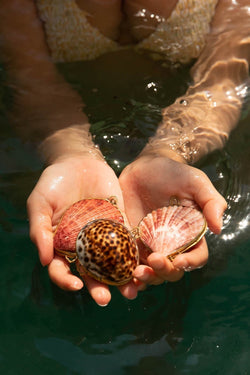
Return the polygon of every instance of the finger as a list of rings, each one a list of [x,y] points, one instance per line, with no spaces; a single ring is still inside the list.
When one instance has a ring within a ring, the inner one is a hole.
[[[110,302],[111,298],[111,293],[110,293],[108,285],[103,284],[87,275],[84,275],[84,280],[89,292],[98,305],[103,306],[105,306]],[[132,279],[130,282],[126,284],[121,286],[118,288],[123,296],[131,300],[136,298],[138,290],[138,288]]]
[[[135,270],[133,274],[136,279],[140,282],[147,285],[158,285],[164,282],[165,280],[162,279],[157,276],[152,268],[148,266],[144,265],[139,265]]]
[[[196,246],[190,251],[179,255],[173,260],[173,264],[175,268],[181,269],[185,271],[190,271],[199,268],[203,267],[207,262],[209,254],[207,244],[205,238],[202,238]]]
[[[52,210],[50,206],[44,200],[39,197],[38,198],[31,196],[27,202],[27,208],[29,220],[30,228],[30,238],[35,244],[37,248],[39,253],[39,257],[42,265],[48,265],[52,261],[54,253],[53,246],[53,242],[52,223],[51,219],[52,215]]]
[[[223,214],[227,207],[227,204],[225,200],[221,197],[221,198],[216,200],[214,199],[208,201],[205,205],[203,209],[204,217],[205,215],[208,225],[208,226],[213,233],[218,234],[220,233],[222,228],[223,222]]]
[[[126,298],[132,300],[136,298],[138,293],[138,289],[139,285],[138,285],[133,281],[135,280],[132,280],[126,284],[119,287],[119,289],[122,295]]]
[[[147,284],[135,278],[133,279],[134,281],[135,286],[136,284],[137,290],[138,291],[143,291],[147,289]]]
[[[179,280],[184,274],[183,270],[176,269],[170,261],[163,255],[155,252],[150,255],[147,259],[148,266],[139,265],[134,272],[134,276],[140,281],[144,283],[154,285],[158,285],[166,281],[170,281],[173,282]]]
[[[69,265],[67,261],[62,258],[58,257],[55,257],[49,265],[48,268],[48,272],[51,280],[59,287],[64,290],[73,291],[80,290],[83,286],[83,282],[79,278],[75,276],[71,273]]]
[[[201,171],[201,177],[196,178],[194,182],[193,189],[195,189],[194,199],[201,208],[207,221],[210,230],[217,234],[219,234],[221,230],[222,226],[222,220],[223,214],[226,208],[227,208],[227,204],[225,200],[214,187],[213,185],[206,175]]]
[[[108,285],[106,285],[100,282],[85,274],[83,277],[88,290],[91,296],[98,305],[103,307],[108,305],[111,299],[111,293],[110,293]]]
[[[154,271],[156,275],[159,279],[161,279],[173,282],[178,280],[182,277],[184,273],[183,270],[174,267],[173,263],[165,256],[162,254],[155,252],[150,255],[147,260],[148,264]]]

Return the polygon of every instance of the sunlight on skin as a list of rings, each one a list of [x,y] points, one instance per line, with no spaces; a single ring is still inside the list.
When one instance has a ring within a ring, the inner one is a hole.
[[[118,197],[119,206],[124,212],[123,195],[126,200],[126,213],[129,214],[128,218],[132,217],[128,205],[129,201],[133,210],[139,218],[146,215],[145,204],[140,197],[151,197],[152,200],[156,194],[159,205],[162,198],[164,203],[169,196],[167,191],[163,189],[162,179],[163,175],[156,172],[159,167],[168,175],[176,173],[175,165],[179,163],[163,159],[157,160],[156,164],[151,166],[147,159],[137,160],[133,165],[137,167],[127,175],[127,170],[132,168],[125,169],[120,180],[123,191],[121,192],[119,182],[112,169],[103,161],[81,159],[77,157],[76,161],[74,158],[63,160],[47,168],[42,175],[28,201],[28,208],[30,219],[31,238],[38,247],[40,259],[43,265],[48,265],[50,279],[61,288],[65,290],[78,290],[82,288],[84,283],[93,299],[100,305],[107,305],[111,298],[109,287],[84,275],[84,282],[77,277],[71,274],[70,268],[64,258],[54,257],[52,225],[56,225],[66,208],[76,201],[89,196],[90,192],[97,197],[103,196],[105,190],[107,196],[112,195]],[[147,260],[148,265],[140,265],[133,274],[138,279],[118,288],[125,298],[134,299],[139,291],[145,289],[145,284],[157,285],[165,281],[175,281],[181,278],[185,270],[193,269],[206,263],[208,254],[205,240],[200,242],[194,250],[179,256],[172,263],[160,254],[154,253],[149,256]],[[218,207],[216,212],[219,217],[225,208],[221,201],[214,192],[214,188],[207,184],[207,178],[201,171],[197,172],[199,176],[199,182],[195,182],[194,186],[203,185],[203,179],[206,178],[206,189],[197,191],[197,198],[200,204],[204,206],[204,214],[208,218],[210,214],[214,226],[219,231],[220,227],[215,218],[214,202],[211,198],[215,195]],[[193,168],[181,164],[180,168],[184,168],[185,173],[177,173],[177,181],[172,181],[168,187],[181,185],[179,179],[185,176],[186,170],[193,174]],[[148,184],[143,183],[144,194],[141,194],[140,178]],[[146,168],[141,168],[141,162],[146,164]],[[206,202],[211,199],[211,208]],[[88,185],[85,182],[88,175]],[[152,179],[152,172],[156,177]],[[145,188],[149,190],[145,195]]]
[[[48,269],[49,275],[52,281],[62,289],[65,290],[77,290],[81,289],[84,285],[82,281],[77,277],[71,274],[70,267],[67,261],[62,258],[57,257],[56,256],[48,266]],[[63,279],[62,277],[63,274]]]
[[[164,206],[171,195],[176,194],[181,198],[193,200],[202,208],[210,229],[216,233],[220,232],[223,212],[226,207],[225,201],[215,190],[205,175],[189,166],[174,162],[165,157],[154,158],[152,154],[147,158],[138,159],[122,172],[119,182],[112,170],[103,162],[78,156],[85,152],[79,142],[73,144],[69,149],[78,151],[77,155],[69,156],[60,159],[52,158],[52,165],[45,170],[28,200],[31,238],[37,246],[42,264],[48,265],[50,277],[58,286],[68,290],[75,290],[83,287],[83,282],[71,273],[68,264],[62,259],[54,258],[53,245],[53,231],[65,209],[78,200],[93,197],[106,198],[111,195],[117,195],[120,209],[124,212],[124,197],[127,216],[133,226],[153,208]],[[3,1],[7,12],[1,23],[7,42],[8,60],[17,62],[15,82],[20,82],[31,95],[20,97],[17,103],[22,110],[17,117],[26,125],[27,133],[30,137],[38,132],[45,138],[54,131],[67,126],[69,120],[84,125],[86,140],[88,136],[88,123],[85,115],[77,113],[76,108],[83,108],[82,99],[59,78],[49,56],[41,22],[37,18],[37,13],[33,2],[24,0],[23,5],[17,6],[18,1]],[[142,283],[157,284],[168,280],[175,281],[183,275],[183,271],[199,267],[206,263],[208,254],[205,240],[202,240],[193,251],[178,256],[172,263],[160,254],[152,254],[147,258],[148,264],[139,266],[135,272]],[[90,21],[95,9],[99,14],[97,21],[102,29],[102,21],[107,23],[107,32],[112,34],[111,38],[117,38],[117,25],[120,24],[121,6],[125,3],[118,0],[78,0],[78,4],[90,12]],[[127,15],[129,19],[129,4],[132,10],[132,29],[137,29],[134,5],[150,12],[142,19],[154,25],[157,18],[152,16],[158,13],[166,18],[170,9],[174,7],[176,0],[166,2],[143,0],[127,1]],[[239,41],[235,31],[240,33],[244,25],[242,21],[244,14],[239,8],[239,13],[229,9],[230,18],[238,14],[235,25],[240,24],[237,29],[233,26],[230,36],[235,39],[235,49],[222,48],[225,43],[218,43],[216,51],[221,53],[222,68],[239,49]],[[201,68],[197,65],[192,73],[198,91],[199,81],[206,83],[203,79],[205,71],[211,72],[210,67],[217,67],[217,58],[212,54],[214,34],[201,58]],[[86,277],[86,284],[92,297],[101,305],[108,303],[111,297],[108,287]],[[212,122],[204,125],[207,131],[213,123],[220,128],[220,132],[228,134],[237,116],[233,115],[233,121],[220,125],[221,117],[212,117]],[[125,297],[134,298],[136,291],[145,286],[134,281],[119,289]],[[221,30],[226,30],[224,25],[226,2],[219,2],[220,13],[215,19]],[[35,115],[45,113],[42,121],[38,124],[34,121],[29,123],[23,114],[31,109]],[[223,69],[226,78],[225,83],[229,80],[229,91],[225,90],[227,99],[231,99],[231,80],[230,69]],[[70,141],[64,137],[60,141],[60,150],[64,157]],[[12,33],[11,26],[12,22],[19,31],[15,39],[11,40]],[[243,52],[235,55],[239,61],[246,58]],[[21,18],[17,16],[20,8],[26,9]],[[25,82],[25,74],[28,68],[29,74],[29,82]],[[38,90],[34,87],[33,82],[40,82]],[[212,68],[212,78],[221,78],[216,76]],[[103,8],[107,10],[107,17],[102,13]],[[45,77],[40,78],[45,67]],[[60,95],[53,95],[58,92],[60,87]],[[22,68],[19,75],[17,68]],[[54,153],[54,143],[51,148]],[[48,96],[49,91],[54,94]],[[168,148],[164,142],[164,149]],[[247,3],[241,0],[241,4]]]
[[[140,157],[123,171],[120,177],[120,181],[126,205],[126,213],[128,217],[135,225],[149,212],[155,207],[163,207],[172,195],[177,195],[180,199],[180,203],[184,199],[196,202],[201,207],[210,227],[215,233],[219,233],[221,229],[223,213],[227,206],[225,200],[216,190],[206,175],[201,171],[195,168],[161,157],[153,159],[154,158]],[[208,261],[208,250],[204,237],[192,250],[184,254],[179,255],[171,262],[161,254],[157,253],[150,254],[147,259],[147,265],[140,265],[134,272],[134,276],[139,280],[147,284],[159,284],[165,281],[178,281],[183,275],[184,271],[202,267]]]
[[[123,199],[118,180],[113,170],[103,161],[93,159],[79,158],[78,155],[76,159],[72,158],[59,161],[46,169],[41,176],[27,203],[30,222],[30,235],[33,242],[37,245],[41,262],[44,265],[48,265],[49,276],[54,283],[64,290],[78,290],[83,288],[84,283],[93,299],[100,305],[104,305],[108,304],[111,298],[109,287],[85,275],[83,281],[76,276],[72,275],[69,265],[65,259],[54,255],[53,242],[53,233],[52,229],[59,221],[64,211],[72,204],[80,199],[93,197],[102,198],[106,198],[110,196],[114,196],[118,198],[119,208],[124,211]],[[136,297],[137,293],[137,286],[133,281],[119,288],[122,294],[125,298],[132,299]]]

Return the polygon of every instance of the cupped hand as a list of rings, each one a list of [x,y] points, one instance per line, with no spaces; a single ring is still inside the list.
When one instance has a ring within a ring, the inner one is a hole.
[[[124,169],[119,179],[123,194],[126,215],[132,226],[136,227],[143,217],[154,209],[167,205],[171,196],[177,196],[181,202],[183,200],[194,202],[201,208],[209,226],[210,230],[217,234],[221,231],[223,213],[227,206],[226,202],[222,196],[216,190],[209,179],[201,170],[165,157],[141,156],[136,160]],[[172,262],[160,253],[152,253],[147,257],[146,264],[139,265],[133,275],[140,281],[147,284],[159,284],[165,281],[176,281],[183,276],[184,271],[188,271],[193,269],[202,267],[208,261],[208,249],[204,237],[200,242],[193,247],[191,251],[178,255]]]
[[[64,258],[54,255],[53,240],[53,232],[61,217],[67,208],[80,199],[89,198],[106,198],[110,196],[116,196],[120,210],[124,213],[124,206],[123,199],[118,179],[113,171],[104,161],[76,156],[78,157],[69,157],[63,160],[59,160],[45,169],[28,199],[27,204],[30,226],[30,234],[31,238],[36,245],[38,249],[40,260],[43,265],[48,265],[48,269],[51,280],[61,288],[67,290],[80,290],[83,286],[83,281],[72,274],[68,263]],[[100,305],[105,305],[111,300],[111,296],[108,286],[94,280],[90,277],[85,276],[84,281],[93,299]],[[119,288],[122,294],[127,298],[131,299],[136,297],[137,291],[137,287],[133,281]]]

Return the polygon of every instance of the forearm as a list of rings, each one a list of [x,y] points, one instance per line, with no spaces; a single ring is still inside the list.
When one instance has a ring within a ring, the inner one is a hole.
[[[59,159],[67,157],[82,156],[93,158],[104,159],[99,149],[94,143],[89,130],[90,126],[87,117],[83,111],[83,103],[79,95],[63,82],[61,85],[54,85],[39,92],[35,90],[27,91],[19,93],[19,88],[15,95],[15,106],[9,114],[10,120],[14,126],[19,136],[23,139],[35,142],[38,146],[39,154],[47,166]]]
[[[166,155],[177,160],[193,163],[211,151],[223,147],[231,131],[236,125],[239,118],[242,105],[242,100],[246,91],[246,80],[248,76],[250,49],[250,25],[247,5],[248,1],[237,1],[237,5],[233,6],[230,0],[219,1],[209,37],[206,46],[191,72],[193,83],[183,97],[177,99],[175,103],[163,110],[163,119],[154,137],[150,139],[142,154]]]
[[[187,92],[191,94],[198,91],[209,89],[219,83],[230,82],[230,86],[234,86],[234,88],[244,83],[249,73],[250,49],[250,23],[249,8],[250,4],[249,0],[240,0],[236,1],[228,0],[219,0],[211,26],[211,30],[207,38],[206,45],[191,71],[191,75],[193,79],[193,84]]]
[[[241,106],[241,102],[237,97],[233,97],[228,100],[224,101],[224,92],[221,93],[221,99],[218,90],[216,96],[216,102],[209,99],[204,91],[180,98],[173,104],[163,110],[162,121],[157,130],[155,136],[151,138],[141,154],[145,155],[149,154],[157,156],[166,156],[177,161],[192,164],[196,162],[202,157],[218,148],[222,148],[229,136],[232,127],[236,124],[239,117]]]
[[[19,93],[19,87],[15,94],[15,105],[9,114],[10,120],[19,136],[23,139],[35,142],[38,146],[39,153],[43,161],[48,165],[63,157],[76,156],[82,155],[102,159],[101,151],[96,146],[93,141],[89,130],[90,126],[87,117],[83,111],[83,103],[79,95],[63,82],[61,85],[55,85],[40,91],[32,90]]]
[[[58,85],[62,82],[62,77],[59,75],[55,66],[51,60],[49,51],[46,42],[41,21],[38,17],[35,4],[33,0],[1,0],[0,15],[0,53],[1,61],[4,65],[7,75],[7,84],[19,92],[26,91],[27,93],[41,89],[42,93],[46,86],[49,88]]]
[[[30,0],[2,0],[0,10],[0,44],[1,58],[7,74],[7,85],[11,89],[13,101],[9,113],[11,123],[22,138],[31,140],[41,144],[39,148],[42,157],[47,164],[64,155],[83,153],[100,157],[100,153],[93,143],[89,131],[89,125],[87,117],[83,111],[84,104],[80,96],[63,78],[58,72],[50,57],[41,22],[38,17],[34,1]]]

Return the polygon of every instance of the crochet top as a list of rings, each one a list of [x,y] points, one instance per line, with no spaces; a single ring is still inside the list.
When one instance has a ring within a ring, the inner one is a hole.
[[[36,0],[39,15],[44,24],[48,44],[52,57],[55,62],[69,62],[83,60],[91,60],[107,52],[114,51],[123,48],[119,43],[106,37],[95,27],[88,22],[85,12],[79,8],[75,0]],[[130,47],[140,50],[146,50],[151,52],[154,57],[167,59],[172,62],[186,63],[193,59],[198,57],[205,44],[206,36],[209,33],[210,25],[218,0],[179,0],[175,8],[172,12],[169,18],[161,20],[157,26],[154,32],[144,39]]]

